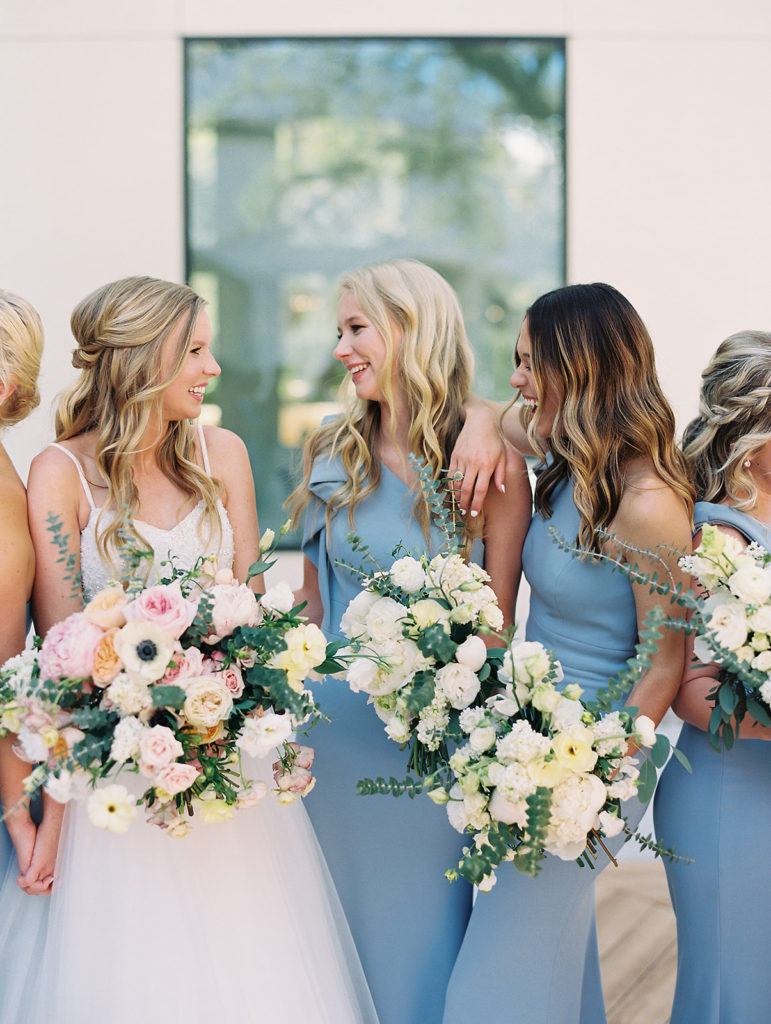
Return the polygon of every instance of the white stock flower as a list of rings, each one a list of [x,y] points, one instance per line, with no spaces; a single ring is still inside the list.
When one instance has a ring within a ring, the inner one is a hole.
[[[527,721],[521,720],[512,724],[509,734],[499,739],[496,748],[498,756],[503,762],[514,761],[524,764],[546,755],[551,748],[551,740],[532,729]]]
[[[118,763],[122,763],[138,756],[140,740],[147,727],[138,718],[128,715],[119,721],[115,728],[110,753],[110,758]]]
[[[461,711],[459,718],[459,723],[463,731],[468,734],[478,727],[486,717],[487,713],[483,707],[470,707]]]
[[[261,606],[271,612],[284,613],[290,612],[294,606],[295,602],[293,591],[286,581],[280,581],[278,584],[267,590],[260,600]]]
[[[419,561],[408,556],[397,559],[390,568],[390,575],[393,583],[402,590],[411,594],[417,592],[426,585],[427,581],[425,573]]]
[[[151,692],[148,684],[143,678],[134,676],[124,672],[119,674],[104,691],[108,700],[115,704],[123,715],[136,715],[151,708],[152,704]]]
[[[124,786],[117,784],[113,784],[97,789],[87,800],[87,811],[90,822],[96,827],[104,829],[115,834],[121,834],[127,831],[137,812],[136,803]]]
[[[614,752],[620,752],[624,747],[626,742],[625,737],[625,731],[619,711],[613,711],[602,716],[592,727],[595,749],[600,757],[610,756]]]

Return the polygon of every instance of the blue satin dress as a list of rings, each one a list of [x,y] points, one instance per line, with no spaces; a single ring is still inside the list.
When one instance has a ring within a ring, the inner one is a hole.
[[[695,860],[689,865],[665,862],[671,898],[677,919],[678,969],[671,1024],[751,1024],[768,1020],[771,1009],[771,968],[768,961],[771,944],[771,891],[767,879],[771,837],[771,742],[749,738],[751,728],[747,719],[732,750],[717,752],[711,747],[705,732],[685,722],[677,744],[693,765],[692,776],[670,762],[664,770],[655,795],[654,817],[657,834],[668,844]],[[697,530],[707,523],[730,526],[769,549],[771,531],[756,520],[728,506],[700,501],[695,507],[694,524]]]
[[[489,894],[479,894],[448,989],[444,1024],[466,1024],[473,1020],[491,1024],[603,1024],[605,1019],[595,921],[595,878],[610,861],[601,851],[594,870],[547,855],[539,875],[534,880],[505,863],[497,871],[498,882]],[[523,548],[523,570],[532,590],[526,637],[554,651],[563,667],[565,682],[577,682],[584,688],[584,699],[589,699],[632,658],[638,635],[634,597],[629,579],[606,563],[578,559],[558,548],[548,532],[551,525],[570,543],[577,537],[579,518],[570,481],[562,481],[552,493],[553,516],[546,521],[534,514]],[[645,808],[635,796],[623,809],[632,827],[637,825]],[[623,843],[623,834],[606,843],[615,854]]]
[[[332,723],[314,728],[307,741],[317,749],[314,771],[318,783],[305,802],[344,908],[381,1024],[440,1024],[445,990],[471,911],[472,889],[465,881],[447,882],[444,871],[457,865],[465,839],[450,827],[445,812],[425,797],[356,796],[356,781],[363,777],[405,777],[407,753],[385,735],[384,727],[363,693],[353,694],[345,682],[330,678],[316,688],[316,696]],[[353,551],[345,536],[350,531],[347,510],[334,514],[328,531],[325,522],[326,501],[346,480],[339,459],[318,458],[313,468],[309,486],[315,498],[307,511],[303,551],[317,567],[324,612],[323,629],[329,639],[338,639],[340,617],[361,588],[360,580],[337,562],[342,559],[359,566],[362,555]],[[392,550],[401,542],[412,554],[426,551],[426,540],[412,513],[415,495],[384,465],[378,487],[355,508],[355,529],[384,569],[393,562]],[[432,535],[432,543],[438,549],[440,537]],[[370,562],[363,567],[370,573],[375,569]],[[473,551],[476,562],[482,551]]]

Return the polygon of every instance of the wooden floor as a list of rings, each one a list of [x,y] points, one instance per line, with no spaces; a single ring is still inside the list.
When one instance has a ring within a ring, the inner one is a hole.
[[[599,943],[608,1024],[668,1024],[675,982],[676,962],[675,922],[669,899],[663,865],[660,861],[621,861],[618,868],[608,865],[597,880],[597,908]]]

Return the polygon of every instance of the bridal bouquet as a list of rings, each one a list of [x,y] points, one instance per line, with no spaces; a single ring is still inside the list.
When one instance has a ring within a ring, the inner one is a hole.
[[[693,610],[691,626],[696,633],[694,653],[703,663],[716,662],[720,665],[719,683],[710,695],[715,706],[709,723],[709,739],[717,749],[721,740],[728,749],[734,744],[733,719],[738,726],[747,713],[762,725],[771,727],[771,555],[756,542],[745,548],[735,539],[711,524],[703,526],[701,543],[694,553],[680,560],[681,567],[696,577],[708,593],[708,597],[697,597],[690,602]]]
[[[398,558],[389,569],[376,572],[349,605],[341,620],[340,631],[350,640],[346,678],[352,691],[368,693],[390,739],[411,746],[408,768],[427,775],[447,762],[447,737],[458,720],[458,713],[472,704],[494,677],[491,671],[499,655],[488,651],[478,631],[499,629],[504,621],[486,571],[457,554]]]
[[[195,570],[128,594],[118,585],[101,590],[83,609],[54,626],[36,648],[9,660],[0,671],[0,730],[17,734],[16,753],[36,766],[27,780],[28,792],[44,787],[56,800],[85,797],[91,822],[114,832],[124,832],[142,804],[148,821],[176,836],[185,835],[195,814],[204,822],[229,820],[237,810],[257,802],[268,791],[265,782],[252,782],[241,769],[242,754],[261,757],[280,749],[276,796],[284,804],[311,790],[313,750],[289,742],[290,734],[319,711],[303,683],[312,670],[335,671],[340,664],[327,658],[327,642],[319,629],[299,618],[290,588],[282,582],[259,599],[228,570],[215,571],[203,561]],[[118,779],[131,772],[140,780],[130,792]],[[261,573],[269,563],[258,562],[249,575]],[[264,556],[271,550],[269,540],[260,548]]]

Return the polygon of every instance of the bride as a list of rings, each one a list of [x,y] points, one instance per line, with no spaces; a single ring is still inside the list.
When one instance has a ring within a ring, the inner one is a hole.
[[[338,899],[302,806],[281,807],[270,797],[224,825],[195,822],[190,836],[175,840],[157,828],[136,821],[127,835],[117,836],[90,826],[81,802],[70,803],[59,852],[48,934],[43,951],[18,950],[18,956],[39,958],[34,991],[26,993],[15,1018],[27,1024],[56,1020],[84,1024],[229,1020],[270,1024],[285,1016],[332,1024],[376,1023],[375,1013]],[[75,308],[71,323],[78,346],[72,359],[81,376],[60,401],[56,419],[56,440],[33,461],[29,483],[30,524],[38,562],[33,597],[36,626],[42,635],[120,573],[119,537],[130,536],[140,550],[152,550],[156,564],[171,557],[180,568],[191,568],[200,556],[213,554],[241,580],[258,555],[258,525],[251,471],[245,445],[235,434],[198,423],[206,388],[221,371],[210,349],[211,330],[202,299],[185,286],[137,276],[99,288]],[[82,594],[76,593],[51,539],[48,516],[59,516],[82,571]]]

